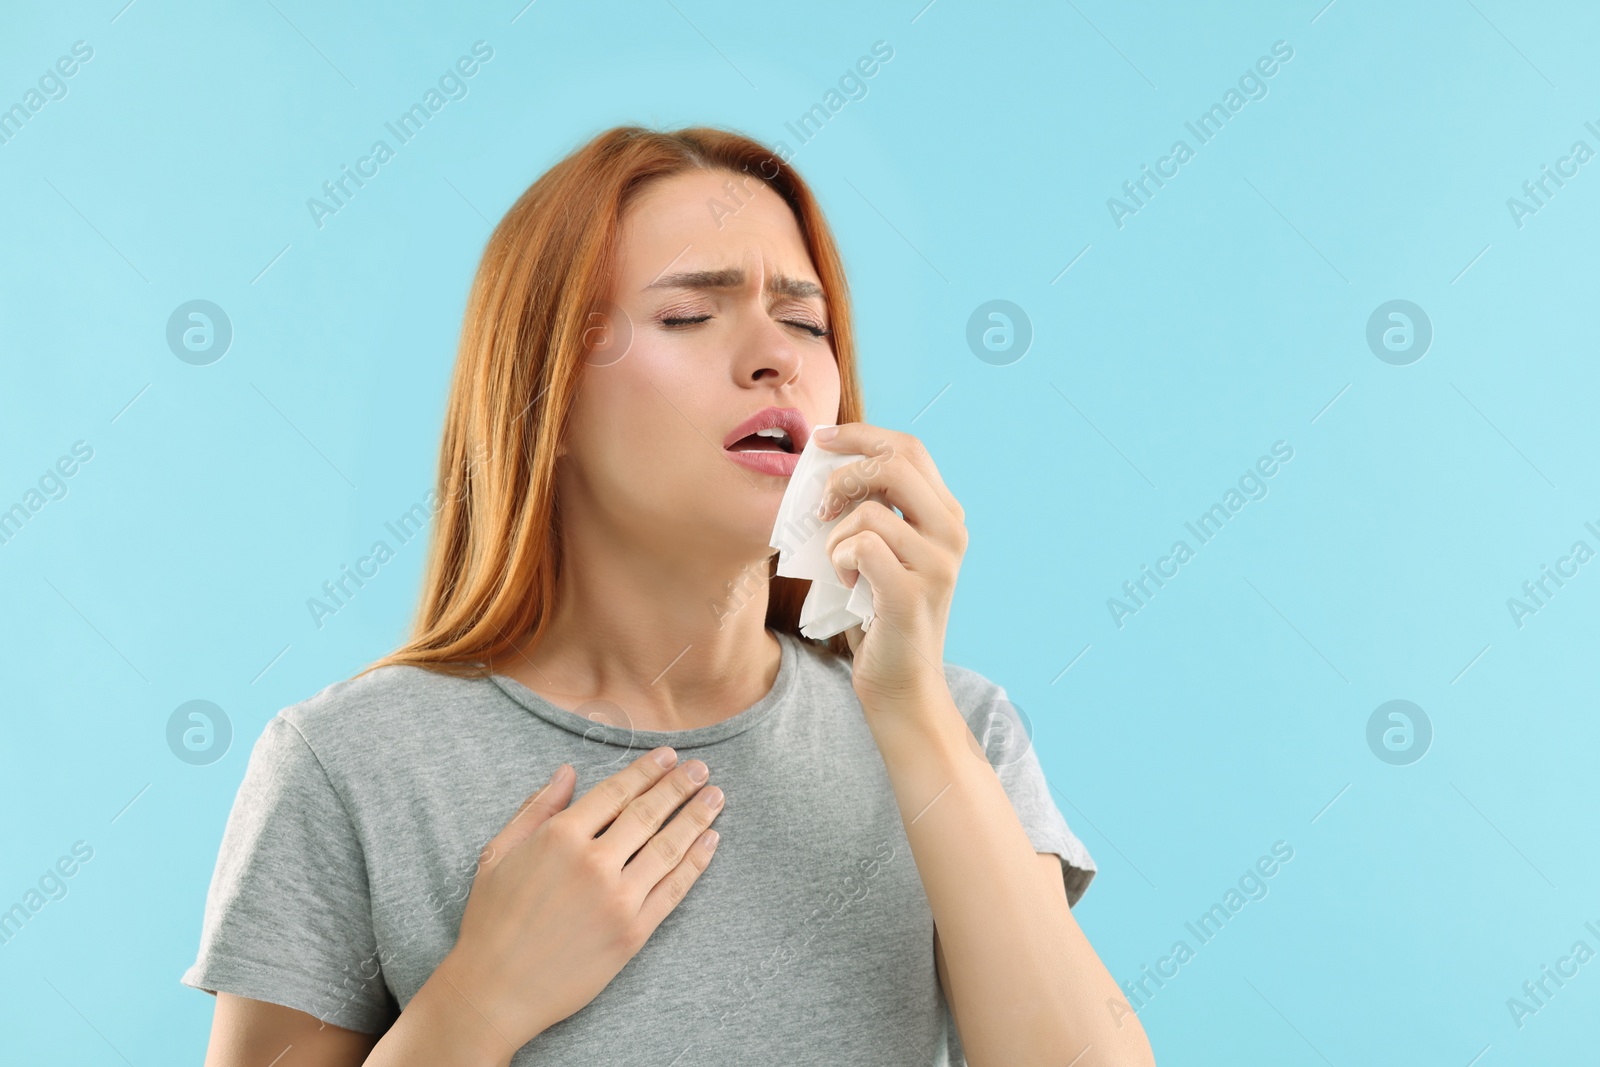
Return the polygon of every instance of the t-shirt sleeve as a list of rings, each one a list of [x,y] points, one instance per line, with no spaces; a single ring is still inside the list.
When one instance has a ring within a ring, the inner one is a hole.
[[[1061,861],[1068,906],[1076,905],[1086,891],[1098,868],[1084,845],[1071,830],[1055,801],[1032,741],[1032,731],[1025,714],[1010,701],[1004,688],[974,671],[946,663],[946,672],[951,692],[977,742],[997,774],[1036,852],[1057,854]]]
[[[179,981],[208,992],[222,991],[302,1010],[332,1025],[373,1034],[386,1030],[399,1010],[384,982],[373,930],[364,854],[347,809],[319,759],[295,725],[281,713],[268,722],[254,746],[227,822],[206,901],[198,957]]]

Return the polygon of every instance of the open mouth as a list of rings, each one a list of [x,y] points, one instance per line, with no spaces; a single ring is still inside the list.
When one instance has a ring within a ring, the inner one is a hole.
[[[754,451],[778,452],[791,454],[795,451],[793,442],[788,432],[777,427],[761,430],[743,437],[729,446],[728,450],[745,452]]]

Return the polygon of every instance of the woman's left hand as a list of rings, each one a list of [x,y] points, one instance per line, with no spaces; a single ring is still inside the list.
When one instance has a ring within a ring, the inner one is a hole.
[[[872,587],[874,618],[866,632],[857,624],[846,632],[854,656],[853,688],[868,710],[916,703],[931,695],[948,691],[943,670],[943,648],[947,622],[960,564],[968,543],[963,508],[945,485],[925,446],[914,436],[859,422],[839,425],[831,440],[816,434],[819,446],[831,452],[862,453],[866,458],[846,464],[831,473],[824,489],[821,519],[829,522],[853,501],[860,501],[830,533],[825,546],[842,583],[853,588],[858,575],[865,575]]]

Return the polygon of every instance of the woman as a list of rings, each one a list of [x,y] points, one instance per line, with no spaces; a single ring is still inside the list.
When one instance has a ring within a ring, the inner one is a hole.
[[[370,669],[278,714],[257,740],[222,842],[197,960],[182,980],[218,994],[208,1065],[264,1064],[291,1048],[294,1064],[913,1064],[1152,1063],[1143,1031],[1069,913],[1096,868],[1061,816],[1000,686],[942,659],[947,614],[967,538],[961,509],[916,438],[864,424],[845,280],[833,240],[804,181],[755,142],[717,129],[602,133],[536,181],[493,231],[471,292],[447,414],[428,571],[415,638]],[[873,589],[873,620],[819,644],[798,634],[806,583],[776,576],[770,539],[789,473],[816,426],[839,428],[821,447],[864,457],[833,472],[825,505],[830,559],[847,585],[863,574]],[[982,747],[999,722],[1011,743]]]

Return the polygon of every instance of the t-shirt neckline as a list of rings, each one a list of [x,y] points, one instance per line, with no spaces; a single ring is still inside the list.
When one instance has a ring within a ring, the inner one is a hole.
[[[780,665],[771,689],[753,705],[719,722],[696,728],[668,731],[635,729],[592,719],[558,706],[509,676],[491,672],[489,678],[506,696],[544,721],[595,742],[644,750],[665,746],[681,749],[716,743],[743,732],[766,718],[771,711],[789,698],[798,680],[799,656],[795,638],[786,632],[773,630],[780,643]]]

